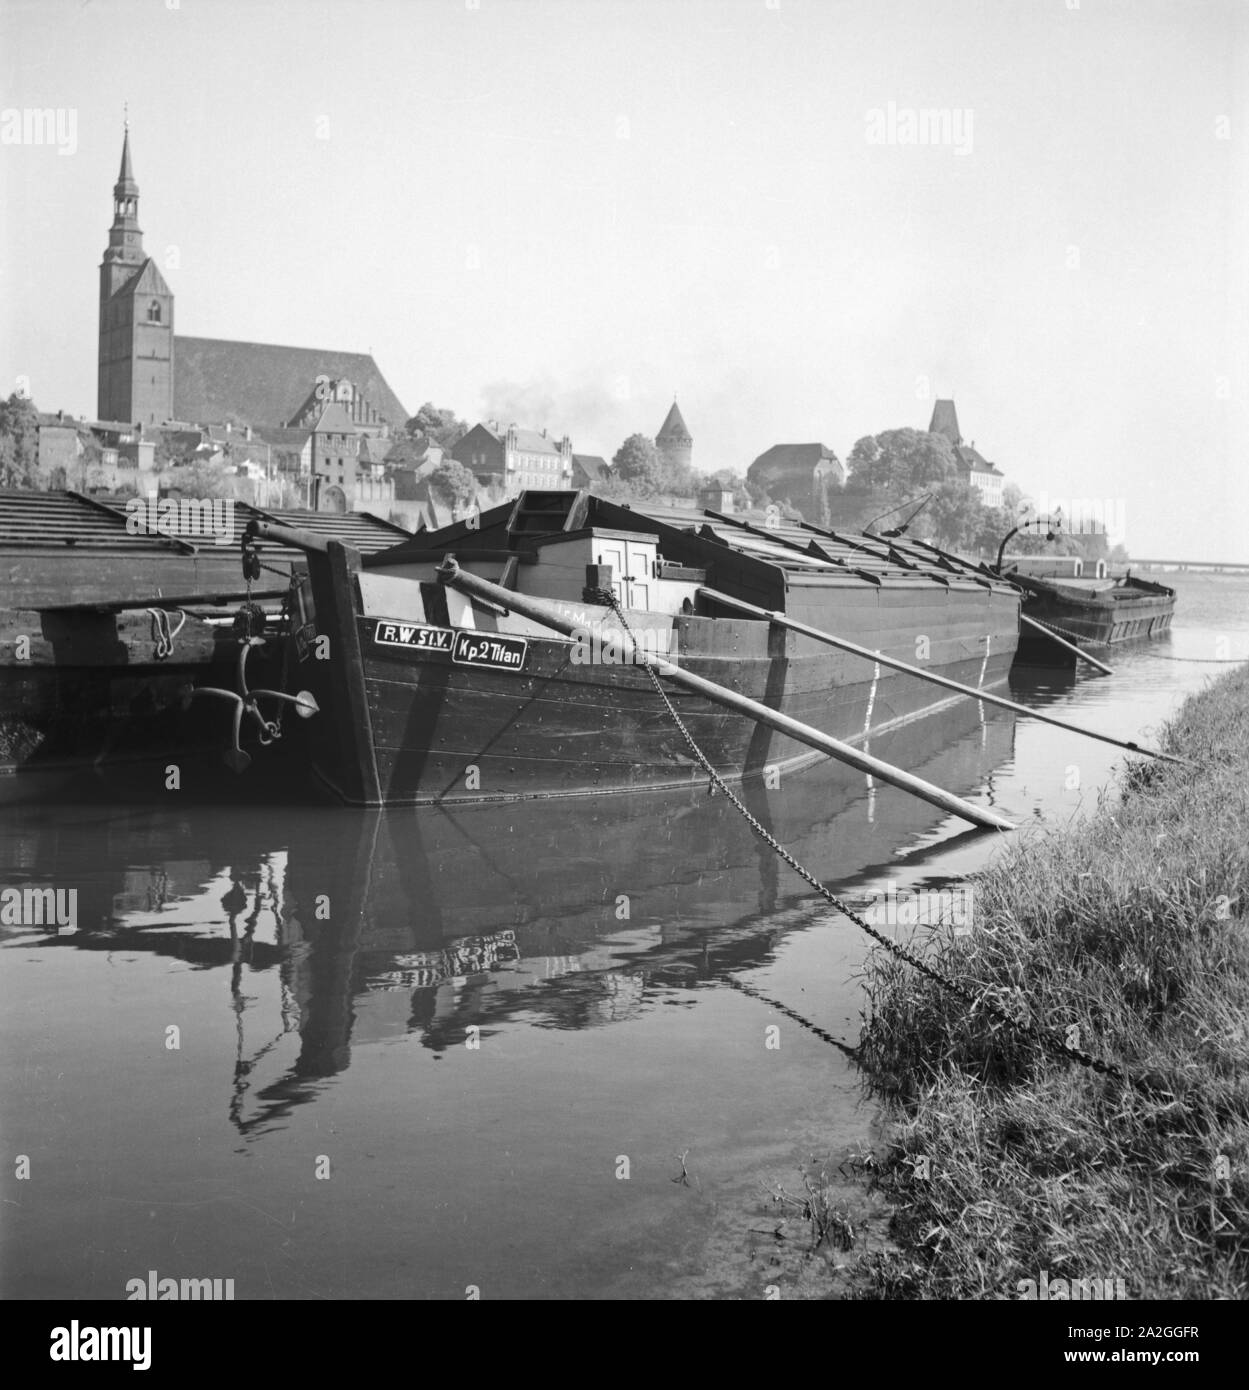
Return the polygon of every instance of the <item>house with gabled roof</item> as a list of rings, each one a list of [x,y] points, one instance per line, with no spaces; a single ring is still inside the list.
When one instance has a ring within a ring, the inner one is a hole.
[[[488,485],[493,477],[499,479],[505,497],[512,497],[529,488],[556,490],[569,489],[573,486],[572,447],[567,435],[557,441],[545,430],[524,429],[512,424],[502,430],[496,422],[476,424],[451,450],[452,457],[470,469],[481,484]]]
[[[928,428],[929,433],[942,435],[950,443],[958,466],[962,475],[970,485],[978,490],[985,505],[995,507],[1002,506],[1004,475],[996,465],[983,457],[976,449],[973,441],[969,444],[965,443],[961,434],[954,399],[937,399]]]
[[[589,488],[607,481],[611,478],[611,467],[605,459],[600,456],[573,453],[572,458],[572,486],[578,489]]]

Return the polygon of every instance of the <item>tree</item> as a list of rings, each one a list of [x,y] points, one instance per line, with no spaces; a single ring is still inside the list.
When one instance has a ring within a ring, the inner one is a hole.
[[[963,478],[953,477],[939,482],[932,490],[932,498],[916,522],[917,529],[924,524],[936,543],[944,548],[965,553],[977,550],[979,538],[986,528],[985,508],[981,500],[979,491]]]
[[[427,480],[431,495],[456,510],[466,507],[476,499],[477,483],[474,474],[464,465],[456,460],[447,458],[429,473]]]
[[[413,437],[426,436],[449,452],[467,432],[469,427],[466,422],[457,418],[454,410],[436,407],[430,402],[425,402],[414,416],[408,419],[403,432]]]
[[[932,492],[940,484],[960,477],[952,448],[944,436],[907,428],[887,431],[857,440],[847,461],[851,473],[845,487],[825,493],[830,514],[844,528],[864,528],[879,518],[882,526],[896,525],[906,513],[908,503],[917,502],[925,492]]]
[[[616,477],[627,484],[636,495],[644,496],[653,494],[659,490],[661,478],[661,463],[654,441],[638,432],[628,437],[617,452],[612,461]]]
[[[866,437],[855,443],[849,459],[850,477],[846,486],[861,492],[869,491],[891,497],[900,502],[919,495],[933,485],[956,475],[957,469],[952,447],[944,436],[905,428],[886,431],[873,437]]]
[[[38,412],[29,398],[15,392],[0,404],[0,486],[15,488],[32,488],[37,485],[38,463]]]
[[[173,431],[161,431],[157,437],[154,458],[155,467],[162,471],[168,468],[189,466],[193,464],[200,443],[188,441],[178,442]]]
[[[974,546],[982,557],[992,562],[996,560],[997,551],[1002,541],[1018,523],[1018,512],[1007,504],[1004,490],[1004,505],[995,508],[984,507],[979,531],[975,538]]]
[[[219,466],[200,459],[181,466],[169,469],[165,476],[165,485],[169,492],[188,499],[209,499],[235,495],[231,480],[226,477]]]

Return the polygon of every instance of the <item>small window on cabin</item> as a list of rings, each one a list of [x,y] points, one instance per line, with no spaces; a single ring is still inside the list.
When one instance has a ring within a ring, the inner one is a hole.
[[[161,311],[161,307],[158,301],[154,300],[149,305],[147,315],[148,321],[154,323],[160,323],[162,318]]]

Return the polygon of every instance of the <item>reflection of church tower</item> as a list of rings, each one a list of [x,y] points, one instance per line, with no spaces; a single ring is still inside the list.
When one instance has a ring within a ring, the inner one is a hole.
[[[118,180],[114,188],[114,217],[100,270],[100,308],[97,413],[99,419],[159,424],[173,416],[173,295],[154,261],[145,256],[137,213],[139,190],[132,170],[127,123]]]
[[[664,464],[687,467],[691,465],[692,451],[692,437],[687,428],[674,397],[674,401],[662,426],[655,438],[656,447]]]

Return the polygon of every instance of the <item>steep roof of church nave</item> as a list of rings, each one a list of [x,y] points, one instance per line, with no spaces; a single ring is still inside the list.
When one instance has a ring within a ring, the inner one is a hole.
[[[409,416],[370,354],[192,337],[175,336],[174,413],[177,419],[203,421],[238,419],[261,425],[284,425],[306,400],[311,383],[320,375],[351,381],[392,427],[402,428]]]

